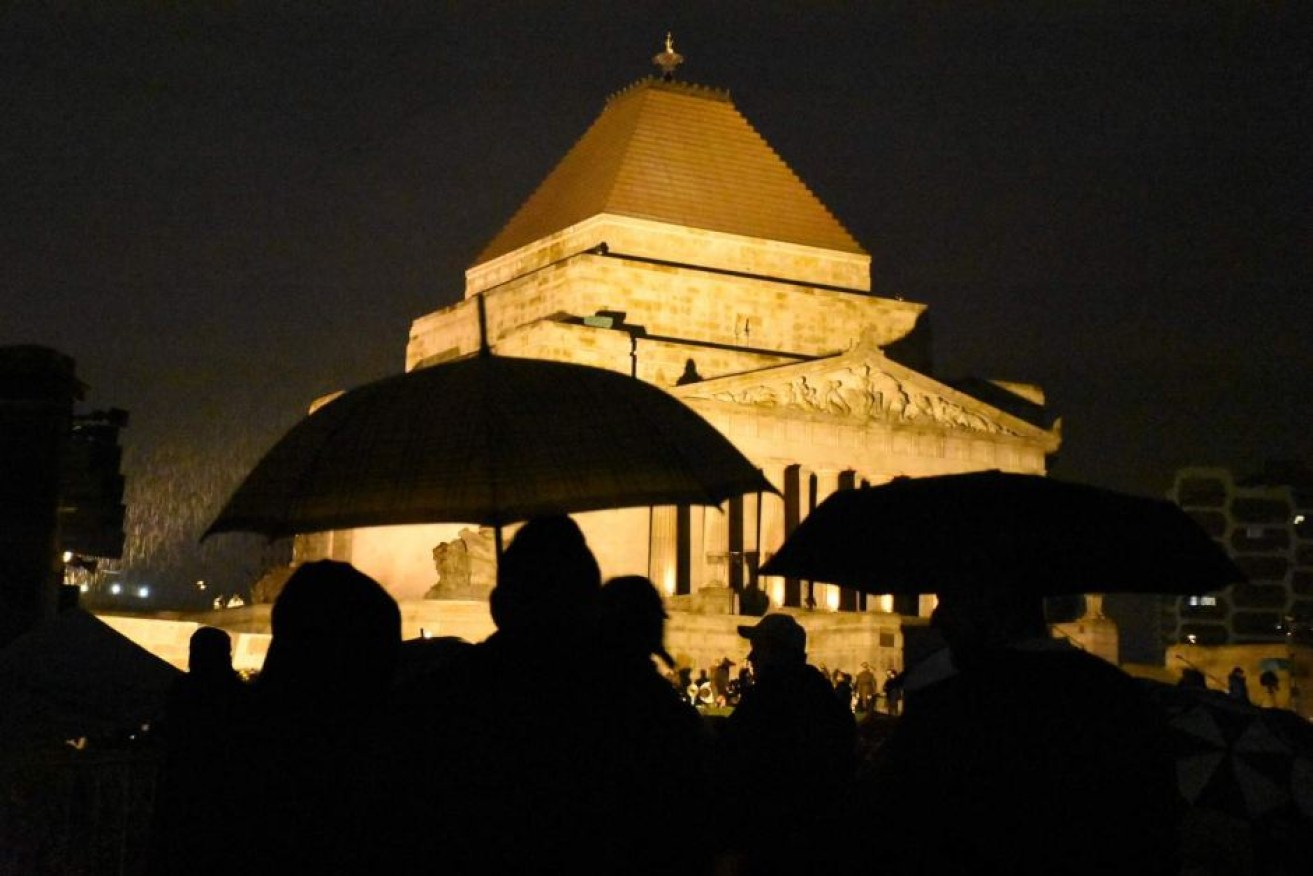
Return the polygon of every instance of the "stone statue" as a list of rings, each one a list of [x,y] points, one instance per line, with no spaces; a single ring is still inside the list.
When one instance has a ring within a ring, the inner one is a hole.
[[[438,580],[424,596],[429,599],[486,599],[495,583],[495,549],[491,530],[485,528],[477,531],[462,529],[455,540],[438,544],[432,552]]]

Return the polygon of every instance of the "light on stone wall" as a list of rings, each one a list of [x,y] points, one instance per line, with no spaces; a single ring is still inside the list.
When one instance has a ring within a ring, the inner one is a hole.
[[[885,613],[892,613],[894,606],[894,597],[890,594],[885,594],[875,597],[877,603],[878,611]]]
[[[784,602],[784,580],[777,578],[770,582],[768,592],[771,604],[775,606],[781,606]]]
[[[667,568],[662,576],[661,585],[663,592],[666,597],[671,597],[675,595],[676,587],[676,573],[674,568]]]
[[[840,600],[840,592],[839,587],[832,585],[826,585],[825,590],[825,604],[828,610],[833,612],[838,611]]]

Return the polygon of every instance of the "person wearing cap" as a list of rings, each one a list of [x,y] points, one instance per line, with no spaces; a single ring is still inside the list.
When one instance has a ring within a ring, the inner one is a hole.
[[[855,766],[855,723],[851,711],[837,701],[827,677],[808,663],[806,630],[789,614],[775,613],[764,616],[757,624],[738,627],[738,633],[750,642],[748,661],[754,671],[754,683],[724,723],[718,745],[731,804],[725,808],[735,819],[726,853],[733,866],[746,873],[825,871],[822,860],[830,844],[823,842],[840,812]]]
[[[597,837],[617,849],[608,859],[615,873],[695,873],[709,870],[711,850],[698,843],[672,842],[665,828],[673,813],[702,812],[711,803],[710,734],[696,708],[658,673],[653,656],[670,668],[676,663],[664,646],[664,626],[667,616],[660,593],[647,577],[631,575],[609,579],[601,589],[599,677],[592,701],[606,718],[606,734],[592,754],[598,772],[610,782],[609,804],[595,823]]]
[[[667,617],[661,597],[652,582],[644,576],[626,575],[608,580],[601,590],[601,616],[600,635],[603,645],[620,655],[627,655],[651,666],[651,656],[658,657],[667,668],[674,669],[675,660],[664,647],[664,625]]]

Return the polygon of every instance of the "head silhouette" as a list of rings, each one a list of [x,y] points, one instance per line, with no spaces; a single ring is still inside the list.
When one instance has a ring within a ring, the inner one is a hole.
[[[189,657],[188,668],[192,675],[210,677],[221,676],[232,672],[231,649],[231,636],[224,630],[209,626],[201,626],[191,636],[189,642]]]
[[[1024,640],[1049,637],[1048,626],[1045,618],[1043,597],[1020,589],[982,584],[978,586],[964,586],[939,593],[939,601],[932,615],[932,623],[941,633],[952,651],[954,662],[959,668],[972,662],[976,657]]]
[[[382,692],[391,682],[400,649],[400,612],[394,599],[374,580],[347,563],[325,560],[302,564],[289,579],[271,611],[272,640],[259,681],[266,690],[300,700],[322,697],[356,698]]]
[[[596,607],[601,583],[600,569],[578,525],[565,514],[533,518],[522,526],[498,561],[497,584],[490,596],[490,609],[497,628],[508,633],[536,629],[560,629],[561,624],[589,617]]]
[[[656,654],[667,666],[674,668],[674,660],[664,648],[664,627],[667,616],[661,596],[651,581],[643,576],[629,575],[612,578],[603,587],[601,593],[601,633],[603,641],[615,651],[643,657]]]
[[[779,672],[802,666],[806,663],[807,632],[794,618],[786,614],[775,613],[764,616],[756,625],[738,626],[738,633],[752,644],[747,658],[758,677],[767,678]]]

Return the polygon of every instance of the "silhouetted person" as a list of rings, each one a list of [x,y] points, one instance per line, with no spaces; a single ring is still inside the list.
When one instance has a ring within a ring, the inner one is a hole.
[[[613,660],[621,660],[643,666],[652,666],[651,657],[658,657],[670,670],[675,667],[674,659],[664,646],[664,627],[667,616],[660,594],[650,580],[643,576],[629,575],[611,579],[603,586],[600,596],[601,620],[599,638]]]
[[[1110,663],[1049,636],[1041,599],[985,583],[942,594],[932,620],[949,646],[906,671],[904,714],[879,752],[872,772],[862,779],[855,815],[878,829],[888,871],[894,873],[1129,874],[1175,874],[1178,868],[1178,795],[1164,718],[1132,678]]]
[[[857,699],[857,710],[861,712],[869,712],[874,706],[878,692],[875,674],[868,662],[862,662],[861,671],[856,675],[855,684]]]
[[[730,679],[730,668],[735,664],[727,657],[723,657],[715,666],[712,676],[713,693],[716,705],[722,706],[727,704],[729,699]]]
[[[232,643],[230,634],[220,628],[201,626],[190,636],[189,647],[188,673],[178,678],[167,693],[164,725],[161,729],[171,749],[204,748],[222,728],[226,728],[244,703],[248,690],[232,665]]]
[[[1267,692],[1270,704],[1275,706],[1276,702],[1277,692],[1279,688],[1279,678],[1274,670],[1268,669],[1261,672],[1259,680],[1261,685]]]
[[[900,715],[903,696],[904,677],[900,674],[891,669],[886,671],[886,679],[883,686],[888,714],[895,716]]]
[[[806,662],[806,631],[791,617],[784,614],[768,614],[754,626],[739,626],[739,633],[752,643],[748,659],[753,669],[754,685],[744,693],[735,711],[725,720],[718,744],[723,768],[716,783],[727,803],[728,865],[743,873],[829,872],[836,846],[825,841],[842,812],[842,807],[855,764],[855,722],[849,707],[840,704],[827,677]]]
[[[378,583],[349,564],[324,560],[302,564],[291,576],[271,609],[272,642],[255,686],[253,715],[239,738],[244,749],[230,782],[240,800],[232,819],[215,826],[224,830],[240,824],[238,835],[223,837],[222,844],[236,851],[236,863],[251,873],[317,872],[354,873],[370,870],[375,839],[368,827],[367,794],[374,781],[375,766],[369,757],[396,668],[400,645],[400,613],[396,602]]]
[[[846,673],[840,672],[834,688],[835,697],[844,707],[851,710],[851,706],[853,697],[853,687],[850,676]]]
[[[1227,682],[1228,686],[1228,695],[1235,700],[1246,703],[1250,702],[1246,675],[1243,669],[1237,666],[1232,669],[1228,676]]]
[[[501,556],[489,606],[498,631],[454,660],[444,671],[405,692],[398,719],[413,741],[398,748],[406,754],[392,774],[398,800],[404,801],[395,841],[397,868],[417,859],[459,873],[594,873],[657,869],[658,860],[636,857],[661,827],[649,818],[677,816],[681,798],[667,799],[665,785],[647,785],[671,740],[660,740],[635,716],[658,700],[637,705],[619,682],[650,677],[652,693],[668,703],[671,694],[651,663],[651,639],[621,656],[599,642],[601,595],[599,567],[577,525],[566,516],[536,518],[524,524]]]
[[[1203,672],[1197,668],[1187,667],[1181,671],[1181,676],[1178,682],[1178,686],[1182,687],[1202,690],[1207,688],[1206,678]]]
[[[156,728],[165,746],[165,759],[156,800],[150,870],[159,874],[190,872],[198,858],[209,856],[216,839],[211,809],[215,797],[224,787],[231,759],[242,755],[233,744],[234,729],[246,718],[250,691],[232,667],[231,636],[220,628],[202,626],[193,633],[189,642],[188,673],[176,679],[167,694],[163,719]]]
[[[664,645],[664,626],[667,616],[660,595],[650,580],[641,576],[623,576],[609,580],[601,591],[599,687],[596,697],[610,713],[603,743],[596,755],[610,763],[601,769],[615,806],[603,814],[598,832],[608,834],[615,850],[607,856],[622,872],[683,874],[709,869],[712,859],[710,845],[674,841],[664,827],[675,813],[700,813],[711,802],[710,735],[696,709],[658,673],[651,657],[656,656],[669,668],[675,664]]]

